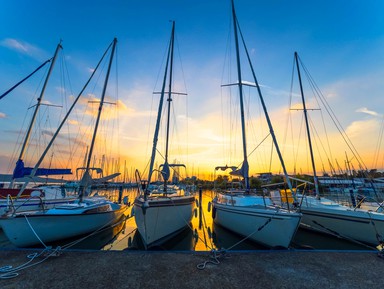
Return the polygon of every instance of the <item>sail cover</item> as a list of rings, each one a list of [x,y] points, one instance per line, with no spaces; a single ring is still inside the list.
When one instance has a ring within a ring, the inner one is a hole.
[[[248,162],[246,159],[243,163],[242,167],[240,169],[230,172],[230,175],[239,176],[245,177],[248,176],[249,172],[249,167]]]
[[[22,177],[30,175],[33,169],[34,168],[29,167],[25,167],[23,161],[19,159],[16,163],[16,166],[13,173],[13,178],[22,178]],[[35,174],[35,176],[51,175],[57,175],[72,174],[71,169],[56,169],[38,168]]]
[[[168,181],[168,180],[170,176],[170,167],[168,163],[166,162],[165,164],[161,165],[162,167],[161,173],[163,177],[164,181]]]

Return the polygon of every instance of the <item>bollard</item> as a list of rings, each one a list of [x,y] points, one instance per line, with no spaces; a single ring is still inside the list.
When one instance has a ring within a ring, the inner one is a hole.
[[[120,186],[119,188],[118,203],[121,204],[123,191],[123,186]]]
[[[202,229],[202,190],[200,186],[199,191],[199,229]]]

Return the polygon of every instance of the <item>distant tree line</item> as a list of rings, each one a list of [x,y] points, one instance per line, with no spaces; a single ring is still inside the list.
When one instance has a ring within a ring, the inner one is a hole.
[[[195,177],[187,180],[183,180],[182,183],[193,184],[203,189],[211,189],[215,188],[222,189],[226,189],[236,183],[244,185],[244,181],[238,178],[232,178],[226,175],[218,175],[214,181],[202,180]],[[352,170],[350,174],[346,173],[334,174],[331,176],[325,173],[322,176],[348,179],[354,178],[384,178],[384,172],[381,172],[376,169],[369,170]],[[249,179],[251,189],[255,189],[258,190],[262,189],[262,186],[268,184],[279,184],[284,183],[284,177],[281,175],[272,175],[271,173],[270,179],[267,180],[258,176],[251,176]],[[314,182],[313,176],[304,174],[297,174],[293,176],[298,179],[312,183]],[[279,185],[280,187],[283,185]]]

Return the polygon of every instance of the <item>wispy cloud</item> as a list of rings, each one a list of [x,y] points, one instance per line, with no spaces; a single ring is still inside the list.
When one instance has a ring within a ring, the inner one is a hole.
[[[71,119],[69,119],[68,122],[70,125],[79,125],[79,121]]]
[[[369,139],[371,138],[367,137],[369,133],[373,134],[373,135],[377,134],[377,133],[379,129],[379,121],[375,119],[368,119],[370,120],[354,121],[347,127],[346,132],[347,135],[352,138],[356,137],[357,138],[363,138],[360,136],[367,136],[365,137]]]
[[[0,113],[0,119],[5,118],[6,118],[6,114],[1,112]]]
[[[47,53],[45,52],[41,49],[29,43],[19,40],[11,38],[6,38],[0,42],[0,46],[6,47],[10,49],[39,60],[43,59],[43,58],[47,57]]]
[[[363,107],[358,109],[357,108],[356,112],[359,112],[374,116],[379,117],[380,117],[382,116],[378,113],[374,111],[367,109],[369,108]]]
[[[4,39],[1,43],[2,46],[21,52],[25,54],[29,54],[32,46],[27,43],[23,43],[15,39],[7,38],[8,39]]]

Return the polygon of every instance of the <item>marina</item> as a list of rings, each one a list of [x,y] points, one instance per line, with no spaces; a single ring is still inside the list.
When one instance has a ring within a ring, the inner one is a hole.
[[[208,206],[214,193],[210,190],[203,190],[202,195],[202,220],[197,215],[192,218],[191,226],[160,246],[150,248],[146,250],[137,231],[133,216],[115,226],[83,237],[50,244],[47,248],[40,246],[26,249],[14,248],[0,232],[0,280],[1,288],[52,288],[52,280],[56,283],[55,288],[79,288],[80,284],[94,288],[130,288],[134,287],[147,288],[160,288],[164,286],[168,288],[197,288],[202,286],[206,288],[255,288],[256,284],[265,288],[316,288],[323,286],[334,288],[381,288],[381,271],[376,269],[381,267],[384,260],[379,250],[365,245],[301,229],[297,231],[289,249],[274,249],[263,247],[234,233],[214,224]],[[129,189],[123,193],[132,201],[136,195],[136,189]],[[108,192],[115,199],[119,194]],[[372,271],[365,268],[377,268]]]
[[[9,27],[0,41],[0,144],[0,288],[245,288],[382,288],[383,279],[381,270],[384,260],[384,159],[383,152],[384,124],[382,99],[384,67],[382,5],[375,3],[295,3],[236,0],[139,2],[87,3],[58,0],[54,5],[42,2],[18,4],[5,0],[2,18]]]

